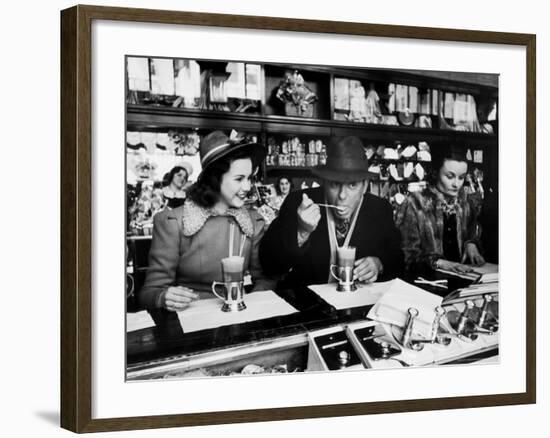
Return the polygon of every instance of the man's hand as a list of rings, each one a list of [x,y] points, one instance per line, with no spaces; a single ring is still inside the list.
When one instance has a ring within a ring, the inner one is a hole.
[[[198,298],[198,295],[194,293],[191,289],[181,286],[170,286],[166,291],[162,300],[163,307],[170,311],[179,311],[183,310],[189,306],[191,302]]]
[[[321,218],[320,207],[316,204],[304,193],[302,197],[302,201],[297,210],[298,222],[298,233],[302,234],[311,234],[316,228]]]
[[[370,283],[375,282],[382,271],[383,267],[382,263],[378,257],[367,257],[356,260],[354,266],[354,280],[361,282]]]

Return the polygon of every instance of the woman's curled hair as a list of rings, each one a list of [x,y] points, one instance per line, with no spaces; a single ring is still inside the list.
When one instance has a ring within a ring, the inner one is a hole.
[[[467,163],[466,149],[468,149],[464,146],[452,143],[438,143],[431,145],[431,171],[428,177],[429,182],[433,184],[437,183],[437,179],[441,168],[446,160],[449,160]]]
[[[280,184],[283,179],[285,179],[289,182],[291,192],[294,188],[294,185],[290,177],[283,175],[282,175],[277,178],[275,187],[276,193],[277,195],[281,196],[282,194],[281,190],[280,189]]]
[[[188,170],[181,166],[175,166],[168,172],[163,176],[162,185],[164,187],[168,186],[172,183],[174,176],[178,173],[183,170],[186,174],[186,178],[190,177],[189,176],[187,171]]]

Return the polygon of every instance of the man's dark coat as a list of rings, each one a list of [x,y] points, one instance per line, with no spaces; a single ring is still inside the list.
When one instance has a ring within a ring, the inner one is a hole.
[[[321,207],[321,218],[317,227],[303,246],[298,248],[297,239],[297,209],[302,201],[302,193],[306,193],[315,203],[324,203],[324,189],[320,187],[291,193],[287,197],[278,216],[271,224],[260,244],[260,261],[265,274],[270,275],[286,275],[285,285],[289,287],[316,284],[327,283],[330,263],[330,249],[327,225],[326,208]],[[364,198],[349,245],[356,247],[356,259],[374,255],[380,259],[383,265],[383,271],[376,281],[384,281],[401,275],[403,268],[403,255],[400,245],[400,234],[394,223],[392,209],[388,202],[376,196],[366,193]]]

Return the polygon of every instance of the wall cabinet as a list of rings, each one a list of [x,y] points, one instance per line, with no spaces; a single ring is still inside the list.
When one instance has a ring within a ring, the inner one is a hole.
[[[319,162],[319,157],[300,157],[311,152],[308,146],[311,141],[319,141],[326,145],[333,136],[355,135],[361,138],[366,148],[371,147],[376,151],[370,160],[381,168],[380,181],[398,185],[400,191],[407,191],[407,183],[421,180],[415,172],[404,179],[402,173],[407,163],[422,164],[429,171],[429,163],[400,154],[407,147],[426,143],[432,148],[443,142],[453,142],[467,149],[474,167],[482,172],[485,188],[495,192],[498,187],[498,89],[496,76],[476,74],[270,64],[251,64],[228,62],[197,61],[189,71],[182,69],[193,61],[173,59],[175,92],[188,93],[193,89],[198,90],[190,96],[167,95],[132,89],[130,75],[127,104],[127,131],[166,132],[170,130],[193,130],[202,135],[218,128],[227,132],[233,129],[255,135],[270,151],[261,175],[264,182],[273,182],[278,175],[286,174],[296,181],[311,181],[310,168]],[[300,115],[278,97],[280,85],[285,78],[299,77],[303,78],[303,85],[315,100]],[[388,158],[380,154],[380,146],[397,150],[397,157]],[[282,151],[283,143],[294,142],[295,137],[301,146],[298,150]],[[150,84],[155,80],[154,59],[146,59],[151,73]],[[299,155],[300,159],[290,160],[287,155]],[[398,173],[393,172],[392,165],[396,166]],[[185,84],[186,79],[196,84]]]

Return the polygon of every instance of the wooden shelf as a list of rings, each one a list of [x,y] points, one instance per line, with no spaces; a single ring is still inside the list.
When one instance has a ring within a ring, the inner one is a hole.
[[[482,107],[485,114],[499,98],[498,79],[497,75],[460,72],[445,72],[414,70],[392,70],[373,68],[277,63],[254,63],[261,66],[259,103],[255,113],[238,113],[226,111],[204,110],[155,105],[127,104],[126,121],[128,130],[163,132],[172,129],[197,129],[202,134],[219,129],[227,132],[232,129],[257,135],[260,142],[265,145],[271,135],[278,144],[288,137],[296,136],[305,143],[312,139],[320,139],[327,145],[330,137],[355,136],[360,137],[365,145],[394,147],[399,142],[402,146],[415,145],[424,140],[434,149],[439,142],[452,142],[467,148],[483,150],[484,163],[475,166],[483,166],[488,187],[498,187],[498,122],[494,123],[495,134],[491,134],[439,129],[438,117],[431,116],[434,128],[422,128],[354,122],[345,120],[335,120],[334,78],[354,79],[360,81],[366,90],[373,84],[380,98],[382,111],[387,113],[388,83],[417,87],[421,90],[431,89],[452,93],[470,94],[475,97],[478,109]],[[276,91],[286,73],[298,70],[312,92],[316,94],[318,99],[313,110],[314,118],[284,116],[285,106],[276,96]],[[263,166],[264,177],[269,174],[273,176],[280,172],[288,172],[294,177],[311,177],[310,168],[303,166]],[[225,61],[213,64],[208,61],[197,60],[199,64],[223,68]],[[378,158],[372,162],[387,163],[412,160],[386,160]],[[137,92],[136,101],[145,98]]]
[[[492,75],[481,75],[476,73],[458,72],[446,72],[423,70],[394,70],[390,71],[381,69],[364,67],[337,67],[317,65],[283,64],[269,63],[285,69],[297,70],[307,75],[307,72],[323,73],[328,75],[332,74],[336,77],[354,78],[367,81],[400,83],[425,88],[443,89],[449,92],[465,93],[474,95],[487,94],[498,98],[498,80]]]
[[[273,173],[286,172],[290,174],[297,172],[303,174],[307,174],[306,176],[311,176],[312,167],[296,166],[266,166],[266,172],[268,175]],[[369,179],[370,182],[379,183],[385,183],[385,182],[406,184],[415,182],[416,183],[422,182],[426,180],[420,180],[416,178],[404,178],[401,180],[396,180],[391,177],[385,178],[381,178],[372,173]]]
[[[164,130],[167,128],[191,128],[211,130],[220,129],[235,129],[240,131],[253,132],[260,132],[262,129],[261,121],[262,117],[256,114],[237,113],[203,110],[142,105],[135,105],[129,104],[127,107],[127,127],[130,129],[143,130]]]
[[[299,171],[303,172],[305,171],[310,172],[312,168],[311,167],[303,166],[266,166],[266,170],[267,172],[274,171]]]
[[[494,134],[477,133],[449,130],[410,127],[317,119],[297,117],[252,114],[188,109],[128,104],[127,109],[127,123],[128,129],[142,130],[164,130],[168,128],[185,128],[210,130],[219,129],[226,130],[233,129],[246,132],[277,134],[304,135],[322,137],[356,135],[370,141],[384,143],[398,141],[402,142],[435,141],[455,140],[475,144],[496,144],[498,137]]]
[[[426,128],[409,127],[389,125],[373,124],[343,121],[331,121],[332,135],[337,136],[342,136],[353,135],[368,139],[372,141],[379,141],[383,144],[389,141],[397,141],[405,143],[416,141],[434,141],[457,140],[463,142],[494,144],[497,142],[497,136],[493,134]]]

